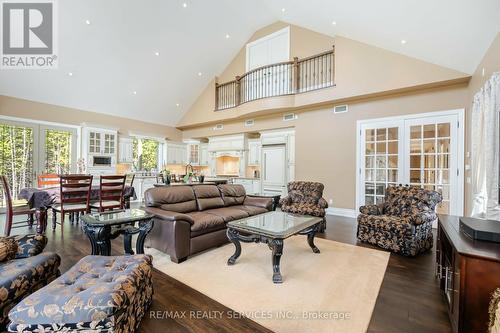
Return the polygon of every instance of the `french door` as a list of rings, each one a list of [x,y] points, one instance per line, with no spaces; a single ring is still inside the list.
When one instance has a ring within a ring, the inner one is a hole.
[[[443,196],[443,201],[437,208],[438,213],[458,215],[463,215],[463,130],[459,127],[463,120],[463,110],[458,110],[433,114],[417,115],[405,118],[399,117],[379,120],[363,121],[359,123],[359,141],[357,201],[358,206],[366,204],[377,204],[383,202],[386,188],[398,184],[409,184],[440,192]]]
[[[39,174],[44,173],[67,173],[76,171],[77,137],[77,133],[75,128],[64,127],[60,126],[50,126],[24,122],[20,122],[0,119],[0,174],[6,175],[12,189],[12,195],[16,200],[18,192],[23,188],[36,186],[36,179]]]

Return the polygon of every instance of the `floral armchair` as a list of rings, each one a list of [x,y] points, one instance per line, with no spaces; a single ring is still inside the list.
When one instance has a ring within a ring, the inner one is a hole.
[[[20,236],[0,237],[0,332],[5,331],[8,320],[8,313],[15,305],[25,297],[47,284],[59,275],[60,257],[56,254],[47,252],[42,253],[48,239],[42,235],[24,235]]]
[[[437,218],[435,208],[442,200],[441,194],[435,191],[426,190],[416,186],[391,186],[386,189],[385,201],[378,205],[361,206],[358,218],[358,227],[357,234],[358,240],[378,246],[406,256],[414,256],[431,248],[433,244],[432,224]]]
[[[314,216],[323,218],[320,232],[324,232],[326,227],[325,210],[328,206],[328,204],[324,198],[322,198],[324,187],[324,185],[318,182],[294,181],[288,183],[287,187],[289,195],[281,199],[279,203],[282,211],[291,213]]]

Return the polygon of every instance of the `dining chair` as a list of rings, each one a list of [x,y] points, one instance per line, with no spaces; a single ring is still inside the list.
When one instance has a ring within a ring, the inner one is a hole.
[[[11,192],[8,181],[6,176],[0,174],[0,185],[1,189],[0,193],[3,198],[2,202],[5,202],[5,213],[6,217],[4,230],[4,234],[6,237],[10,236],[11,229],[26,226],[26,225],[30,227],[33,225],[33,218],[35,214],[35,208],[30,208],[26,201],[16,201],[12,199]],[[25,215],[29,218],[27,220],[19,221],[14,222],[14,216],[18,216],[20,215]]]
[[[38,183],[38,188],[54,187],[55,186],[59,185],[60,181],[59,180],[59,175],[57,174],[51,173],[47,173],[45,174],[41,174],[37,177]]]
[[[134,182],[135,178],[135,174],[133,173],[128,173],[130,174],[126,174],[126,179],[125,186],[128,186],[133,187]],[[130,207],[130,197],[125,198],[124,196],[124,207],[127,209],[131,208]]]
[[[59,203],[52,206],[52,226],[54,231],[57,223],[56,214],[59,211],[61,218],[61,230],[63,230],[65,219],[65,214],[70,213],[70,221],[78,220],[79,214],[82,213],[90,213],[90,198],[93,175],[60,175],[60,190]]]
[[[120,209],[124,209],[124,189],[125,185],[126,177],[125,175],[100,175],[99,196],[99,200],[90,204],[91,209],[97,209],[99,212],[103,212],[107,210],[112,210],[116,208]]]

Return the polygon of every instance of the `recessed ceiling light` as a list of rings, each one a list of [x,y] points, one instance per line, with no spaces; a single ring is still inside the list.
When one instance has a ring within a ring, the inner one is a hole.
[[[202,76],[202,73],[200,72],[198,72],[198,76]]]
[[[403,45],[407,43],[407,41],[403,39],[402,41],[401,39],[401,44],[403,44]]]
[[[137,95],[137,91],[133,91],[132,93],[133,95]]]
[[[73,73],[72,72],[68,72],[68,76],[72,77],[73,75]]]
[[[155,54],[155,56],[159,56],[160,54],[160,52],[156,51]]]
[[[229,33],[228,35],[227,33],[225,36],[226,39],[229,39],[230,37]]]
[[[90,23],[92,22],[88,19],[84,22],[88,25],[92,24]]]
[[[178,103],[176,103],[176,107],[179,107],[181,105]]]
[[[282,8],[281,11],[282,12],[284,13],[286,10],[285,8]]]
[[[187,3],[184,3],[182,4],[183,8],[187,8]]]
[[[336,21],[331,21],[333,22],[330,24],[335,25],[338,23]]]

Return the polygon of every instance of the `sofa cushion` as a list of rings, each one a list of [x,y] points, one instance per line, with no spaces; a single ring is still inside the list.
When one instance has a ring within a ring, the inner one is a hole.
[[[53,279],[57,277],[59,273],[60,257],[54,253],[46,252],[38,255],[22,259],[16,259],[0,264],[0,331],[3,331],[4,326],[8,320],[7,315],[10,309],[16,305],[20,300],[40,288],[44,286]]]
[[[239,205],[235,206],[230,207],[232,208],[238,209],[244,211],[250,215],[248,216],[252,216],[268,212],[268,211],[266,208],[254,206],[246,205]]]
[[[14,258],[18,250],[18,245],[15,239],[12,238],[0,237],[0,262],[11,260]]]
[[[217,185],[222,195],[225,206],[241,205],[245,199],[246,193],[244,186],[240,184],[225,184],[221,185]]]
[[[219,208],[224,206],[224,202],[221,196],[221,194],[217,186],[213,185],[198,185],[192,187],[197,201],[199,211],[203,211],[209,209]]]
[[[191,237],[208,232],[220,229],[225,227],[225,223],[222,217],[204,212],[192,212],[185,214],[192,218],[194,222],[191,226]]]
[[[250,215],[246,211],[232,207],[224,207],[222,208],[212,209],[204,211],[206,213],[212,214],[217,216],[222,217],[225,222],[229,222],[235,220],[247,217]]]
[[[171,187],[161,187],[149,189],[145,192],[145,202],[147,207],[159,207],[162,209],[182,213],[197,211],[197,205],[195,195],[191,186],[173,186]]]

